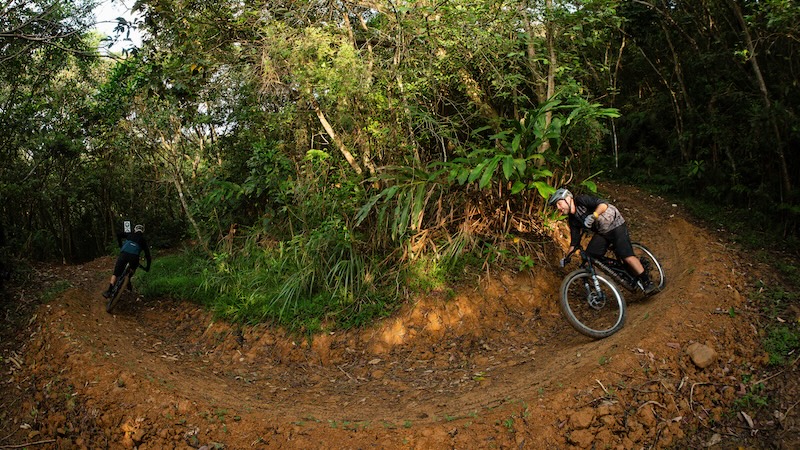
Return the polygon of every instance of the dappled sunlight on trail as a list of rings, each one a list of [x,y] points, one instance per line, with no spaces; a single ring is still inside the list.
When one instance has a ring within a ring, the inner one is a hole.
[[[229,448],[464,448],[649,446],[663,448],[678,442],[689,429],[722,413],[721,406],[734,400],[724,382],[760,356],[753,354],[753,333],[747,320],[716,313],[731,308],[743,309],[747,289],[741,261],[724,246],[659,198],[640,198],[634,190],[620,187],[614,202],[626,207],[634,237],[652,249],[664,264],[669,284],[654,298],[631,302],[627,326],[606,340],[594,341],[576,333],[558,313],[557,294],[563,272],[541,263],[532,272],[485,275],[478,286],[464,286],[449,299],[439,293],[420,298],[380,324],[364,330],[331,332],[309,339],[264,326],[242,327],[219,322],[193,303],[168,299],[149,299],[126,295],[113,315],[106,314],[100,291],[113,259],[102,258],[82,266],[61,268],[60,276],[74,286],[38,311],[24,353],[24,368],[12,373],[16,383],[31,382],[42,392],[68,393],[72,409],[48,397],[26,399],[23,408],[50,408],[58,413],[39,419],[39,436],[53,436],[53,448],[77,447],[182,448],[221,444]],[[719,354],[718,362],[707,369],[696,368],[686,356],[687,345],[705,343]],[[660,217],[661,211],[671,211],[674,217]]]

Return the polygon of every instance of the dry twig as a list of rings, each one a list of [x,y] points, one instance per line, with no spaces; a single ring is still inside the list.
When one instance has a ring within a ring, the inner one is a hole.
[[[13,445],[0,446],[0,449],[18,449],[36,445],[40,445],[52,443],[57,442],[54,438],[49,440],[45,440],[23,444]]]
[[[690,399],[689,403],[691,412],[696,416],[697,415],[694,411],[693,406],[693,393],[695,386],[702,385],[710,385],[713,383],[703,382],[699,382],[697,383],[693,383],[690,390]]]

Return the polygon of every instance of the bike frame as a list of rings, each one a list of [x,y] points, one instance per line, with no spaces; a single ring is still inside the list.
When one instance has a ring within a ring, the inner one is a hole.
[[[595,266],[598,266],[602,271],[610,276],[628,291],[636,292],[636,282],[634,278],[627,269],[626,263],[616,258],[612,258],[607,256],[596,257],[589,254],[580,245],[567,255],[568,258],[577,251],[580,251],[582,261],[579,267],[589,271],[595,283],[597,284]]]

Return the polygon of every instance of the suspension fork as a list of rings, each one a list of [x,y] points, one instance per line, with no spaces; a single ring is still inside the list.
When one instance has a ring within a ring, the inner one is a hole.
[[[588,269],[592,282],[592,286],[589,285],[588,280],[584,282],[584,286],[586,290],[587,295],[591,295],[591,289],[593,288],[597,295],[603,301],[605,297],[601,287],[594,267],[594,263],[602,264],[598,262],[593,260],[590,256],[586,256],[583,252],[582,257],[584,258],[584,262],[583,266]]]

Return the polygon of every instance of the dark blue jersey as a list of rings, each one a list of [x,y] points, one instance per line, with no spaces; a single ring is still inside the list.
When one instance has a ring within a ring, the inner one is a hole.
[[[149,269],[151,261],[151,256],[149,246],[142,232],[135,232],[133,233],[118,233],[117,237],[118,243],[121,247],[121,252],[139,256],[144,251],[147,263],[147,268]]]

